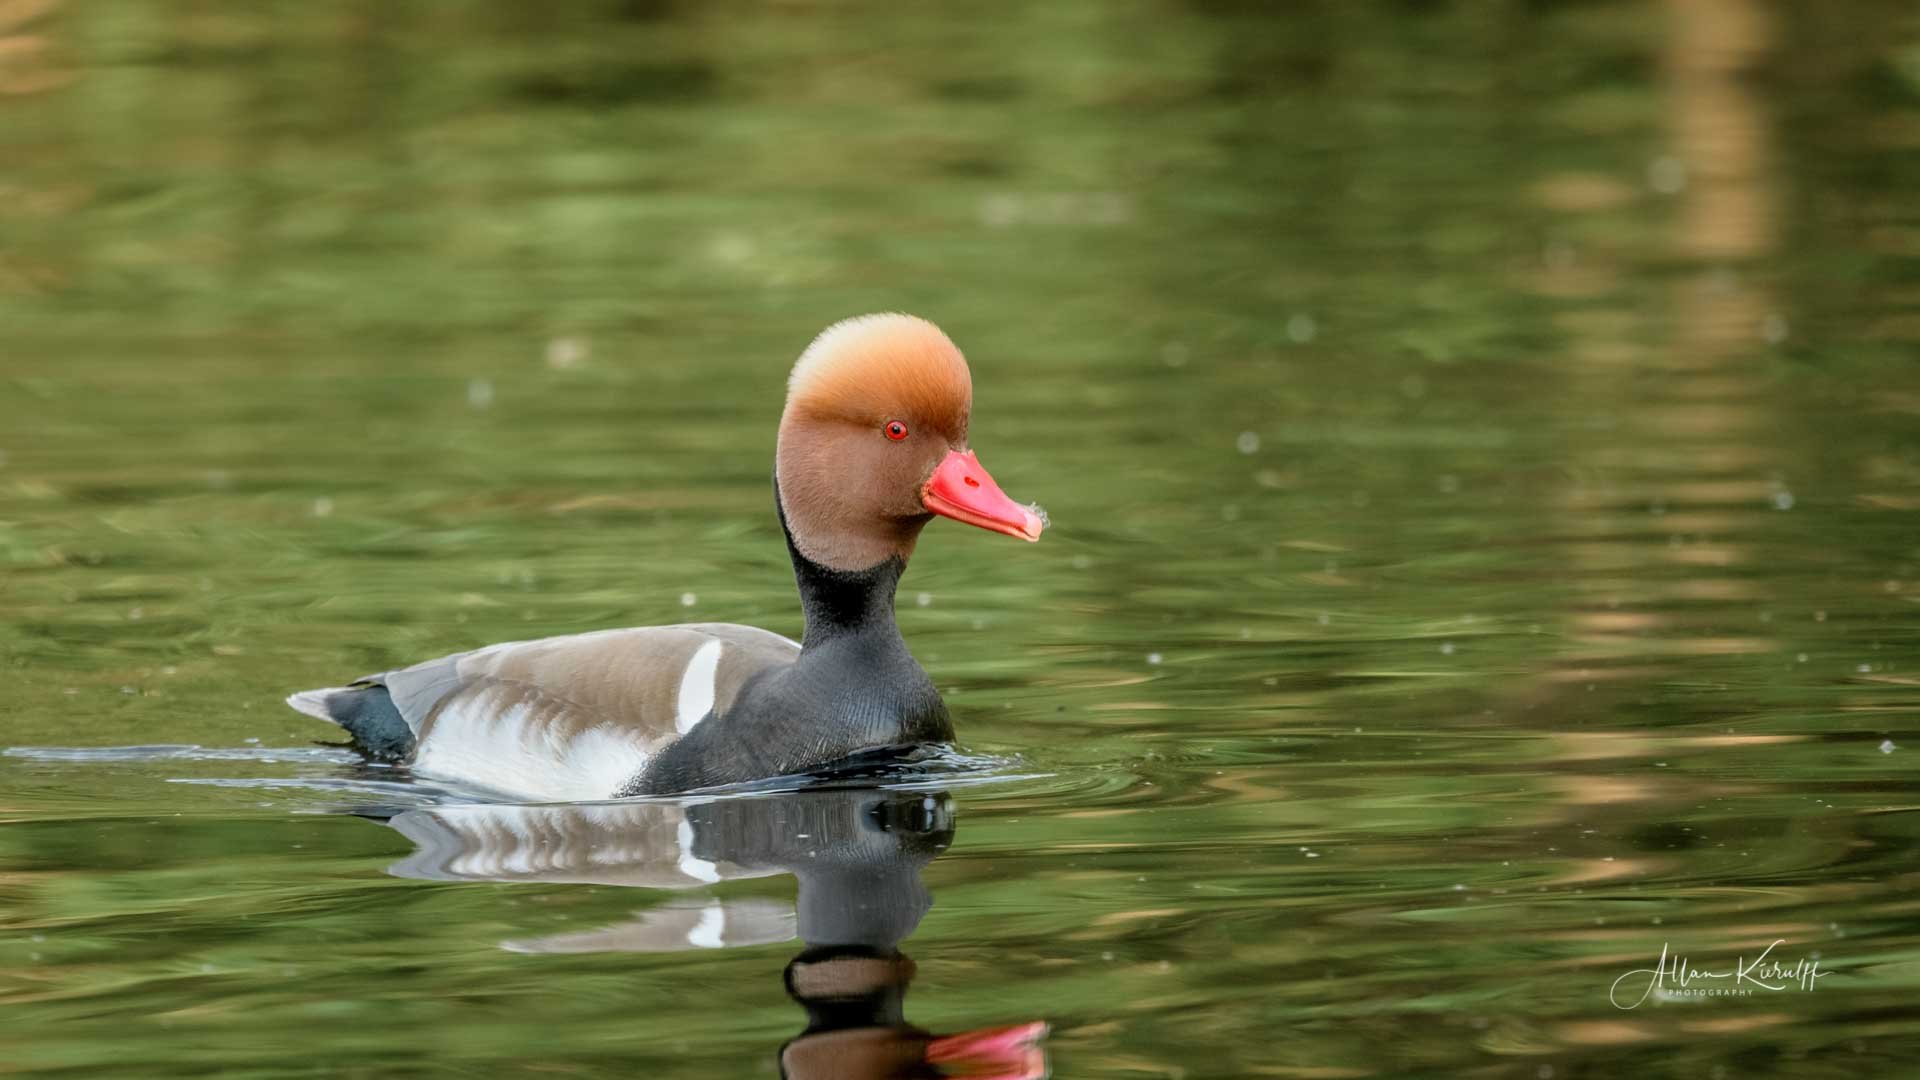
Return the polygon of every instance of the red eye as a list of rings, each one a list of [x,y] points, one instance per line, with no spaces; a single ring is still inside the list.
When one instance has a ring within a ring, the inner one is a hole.
[[[899,441],[905,439],[909,433],[907,427],[899,421],[895,420],[887,423],[884,430],[886,435],[890,440]]]

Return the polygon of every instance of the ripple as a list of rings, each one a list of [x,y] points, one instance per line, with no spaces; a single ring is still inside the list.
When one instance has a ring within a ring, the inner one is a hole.
[[[291,789],[374,797],[407,805],[498,804],[504,801],[497,793],[435,778],[417,777],[404,767],[368,762],[356,751],[332,747],[244,747],[210,748],[191,743],[97,747],[8,747],[0,756],[59,763],[228,762],[337,766],[355,770],[381,770],[379,779],[362,775],[271,777],[166,777],[166,783],[233,789]],[[865,759],[854,759],[818,773],[795,774],[671,795],[582,802],[676,801],[691,796],[705,800],[852,787],[895,790],[938,790],[1051,779],[1053,773],[1032,771],[1021,758],[971,753],[946,745],[925,749],[905,759],[878,755]]]
[[[194,744],[153,744],[145,745],[94,747],[10,747],[0,752],[0,756],[51,762],[110,762],[114,763],[160,761],[249,761],[265,763],[308,763],[354,765],[366,764],[361,755],[347,749],[324,747],[247,747],[209,748]]]

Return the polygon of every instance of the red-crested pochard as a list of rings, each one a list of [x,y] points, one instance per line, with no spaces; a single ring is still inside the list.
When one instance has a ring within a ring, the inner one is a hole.
[[[961,353],[935,325],[908,315],[882,313],[839,322],[814,339],[793,368],[777,437],[775,499],[797,579],[805,625],[802,644],[757,627],[708,623],[608,630],[486,647],[359,679],[346,686],[298,692],[286,700],[300,712],[341,725],[372,758],[410,764],[414,771],[529,801],[569,801],[676,792],[811,771],[865,753],[951,741],[953,728],[933,684],[908,651],[894,620],[895,589],[922,528],[937,515],[1029,541],[1039,539],[1044,519],[1005,496],[968,447],[971,376]]]

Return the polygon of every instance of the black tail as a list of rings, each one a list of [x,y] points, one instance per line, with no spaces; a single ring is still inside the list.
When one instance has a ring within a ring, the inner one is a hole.
[[[326,688],[295,693],[287,698],[287,703],[299,712],[338,724],[349,733],[356,748],[376,760],[402,762],[410,756],[415,746],[413,733],[395,706],[386,687],[375,682],[341,688]]]

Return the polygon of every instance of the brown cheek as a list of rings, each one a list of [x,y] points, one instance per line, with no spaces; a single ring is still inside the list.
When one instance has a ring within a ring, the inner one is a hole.
[[[820,463],[825,474],[833,478],[844,519],[839,526],[853,531],[883,527],[886,521],[923,514],[919,495],[918,472],[921,462],[908,443],[897,443],[883,437],[876,427],[845,428],[821,443]]]
[[[924,514],[920,499],[919,473],[920,467],[919,456],[909,451],[906,446],[885,442],[880,445],[883,451],[867,470],[863,502],[872,508],[876,517],[896,519]]]
[[[942,446],[923,456],[916,463],[916,468],[910,484],[915,505],[925,512],[924,504],[921,500],[921,495],[932,478],[934,471],[947,454],[947,449]]]

